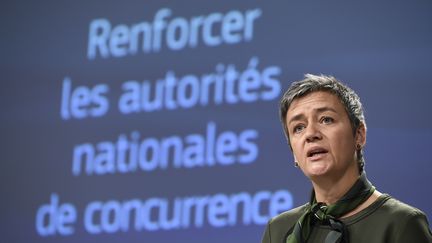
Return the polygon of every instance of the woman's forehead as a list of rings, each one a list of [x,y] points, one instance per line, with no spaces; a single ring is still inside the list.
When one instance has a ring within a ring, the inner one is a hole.
[[[314,111],[321,112],[327,110],[336,112],[343,111],[344,107],[342,103],[339,98],[335,95],[329,92],[323,91],[315,91],[301,97],[299,97],[293,100],[287,112],[287,117],[294,116],[296,113],[308,111]]]

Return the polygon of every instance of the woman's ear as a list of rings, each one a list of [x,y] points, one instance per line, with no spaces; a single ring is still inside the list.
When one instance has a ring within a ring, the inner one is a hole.
[[[295,155],[293,153],[294,161],[294,167],[297,167],[295,168],[299,167],[299,163]]]
[[[356,144],[362,146],[360,147],[364,147],[366,143],[366,125],[362,122],[360,122],[360,124],[356,132]]]

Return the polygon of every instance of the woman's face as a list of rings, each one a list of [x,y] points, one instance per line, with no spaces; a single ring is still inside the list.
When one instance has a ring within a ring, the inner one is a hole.
[[[353,170],[357,169],[356,146],[358,144],[362,146],[365,144],[365,127],[361,126],[354,136],[348,115],[338,97],[328,92],[322,91],[317,91],[296,99],[291,104],[288,110],[286,118],[290,141],[295,158],[305,175],[311,179],[321,177],[339,178],[345,174],[348,170]]]

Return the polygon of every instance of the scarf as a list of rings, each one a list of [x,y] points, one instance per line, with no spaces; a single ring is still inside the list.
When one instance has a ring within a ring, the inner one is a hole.
[[[364,172],[362,172],[359,178],[345,195],[338,201],[334,204],[330,205],[316,201],[314,189],[312,190],[311,199],[304,214],[299,219],[294,226],[292,233],[287,236],[286,243],[306,243],[311,233],[313,224],[318,221],[322,224],[330,226],[332,230],[327,236],[324,243],[348,243],[349,239],[348,232],[344,223],[340,220],[338,218],[355,209],[369,198],[375,190],[375,187],[368,181]]]

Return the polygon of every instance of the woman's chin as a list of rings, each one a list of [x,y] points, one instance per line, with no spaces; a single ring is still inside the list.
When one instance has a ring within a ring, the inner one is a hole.
[[[327,174],[328,174],[329,169],[327,164],[325,163],[311,163],[313,164],[309,164],[308,167],[305,172],[306,176],[307,176],[310,178],[312,178],[326,175]]]

